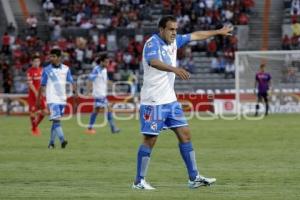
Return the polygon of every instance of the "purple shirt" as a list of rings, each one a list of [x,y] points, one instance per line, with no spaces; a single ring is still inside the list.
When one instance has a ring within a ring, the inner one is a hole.
[[[266,93],[268,91],[269,87],[269,83],[271,79],[271,75],[268,73],[263,72],[260,72],[256,73],[256,78],[255,78],[258,83],[258,88],[257,88],[259,93]]]

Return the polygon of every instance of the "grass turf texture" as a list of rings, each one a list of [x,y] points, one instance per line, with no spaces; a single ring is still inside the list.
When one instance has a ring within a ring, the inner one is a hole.
[[[75,118],[62,123],[65,134],[70,144],[63,151],[56,140],[57,149],[51,150],[47,149],[50,127],[50,123],[45,119],[41,125],[42,137],[34,137],[30,135],[29,121],[28,117],[0,117],[0,199],[6,200],[13,199],[125,199],[153,199],[157,200],[172,199],[261,199],[279,200],[286,199],[300,199],[300,144],[300,115],[271,115],[265,119],[258,121],[237,120],[233,121],[220,120],[204,121],[193,119],[189,121],[198,165],[202,174],[209,177],[217,177],[216,185],[192,190],[187,188],[187,173],[179,153],[176,137],[169,130],[160,135],[152,156],[147,179],[158,190],[149,192],[132,190],[131,185],[135,175],[137,149],[141,141],[138,121],[134,120],[116,122],[123,131],[117,135],[110,134],[108,127],[98,128],[96,135],[83,135],[84,129],[78,126]],[[84,121],[88,121],[87,115]]]

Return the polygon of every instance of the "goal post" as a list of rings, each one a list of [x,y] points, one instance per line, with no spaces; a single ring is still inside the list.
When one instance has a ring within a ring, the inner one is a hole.
[[[269,99],[271,113],[300,113],[300,51],[293,50],[291,51],[237,51],[235,54],[235,97],[238,114],[253,112],[255,111],[256,97],[254,85],[255,83],[255,75],[259,70],[261,63],[266,65],[265,71],[271,74],[272,78]],[[260,112],[263,112],[264,108],[263,104],[262,104]]]

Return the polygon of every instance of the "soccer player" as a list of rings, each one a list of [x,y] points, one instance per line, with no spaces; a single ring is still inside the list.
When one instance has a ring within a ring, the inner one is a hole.
[[[64,134],[60,122],[61,117],[63,116],[64,110],[66,103],[67,98],[66,91],[66,87],[67,83],[73,83],[73,79],[69,67],[61,63],[60,59],[61,57],[61,49],[52,49],[50,52],[50,62],[51,62],[48,66],[44,68],[42,75],[41,82],[41,86],[39,90],[38,95],[37,107],[41,106],[40,105],[40,98],[42,93],[46,90],[46,100],[48,108],[50,112],[50,119],[52,122],[51,133],[48,148],[51,149],[55,148],[55,139],[57,135],[61,144],[61,148],[65,148],[68,143],[64,136]]]
[[[108,82],[107,75],[107,67],[110,61],[106,54],[102,54],[99,58],[96,59],[96,65],[89,76],[89,79],[92,83],[92,95],[94,98],[94,110],[91,114],[88,128],[86,131],[87,134],[95,134],[96,132],[94,128],[93,130],[93,126],[96,120],[97,116],[99,112],[106,112],[106,116],[109,123],[110,127],[112,133],[118,133],[121,131],[116,126],[114,122],[113,116],[112,109],[108,102],[107,97],[107,86]]]
[[[45,99],[46,98],[42,97],[40,107],[41,108],[37,109],[36,104],[38,93],[39,87],[40,89],[40,84],[42,72],[43,71],[39,64],[41,64],[40,57],[38,54],[34,54],[32,58],[32,65],[27,71],[28,92],[28,98],[29,110],[31,125],[31,131],[33,136],[39,136],[41,133],[38,127],[38,126],[43,119],[45,115],[47,112]]]
[[[185,80],[189,79],[189,73],[182,68],[176,67],[176,57],[177,49],[182,47],[190,41],[207,39],[212,36],[219,35],[229,35],[233,28],[225,26],[221,29],[209,31],[197,31],[189,34],[181,35],[177,34],[177,26],[176,18],[172,16],[166,16],[159,20],[159,33],[155,34],[146,41],[143,51],[143,58],[144,78],[141,93],[140,120],[141,133],[143,134],[143,142],[138,149],[137,160],[137,168],[136,177],[132,187],[134,189],[142,189],[151,190],[155,188],[145,181],[150,160],[151,153],[160,132],[164,128],[169,128],[174,132],[178,139],[179,143],[179,149],[187,170],[189,178],[188,183],[189,188],[196,188],[202,186],[209,185],[215,182],[216,178],[206,178],[200,175],[196,162],[195,155],[192,144],[190,131],[181,106],[177,100],[174,88],[174,83],[176,75]]]
[[[259,105],[262,101],[263,100],[265,104],[265,116],[269,115],[268,114],[269,108],[268,97],[268,93],[269,89],[271,86],[271,80],[272,78],[270,74],[266,72],[265,71],[265,64],[262,64],[261,63],[259,72],[256,73],[255,78],[255,89],[257,89],[257,102],[256,107],[255,116],[258,116]]]

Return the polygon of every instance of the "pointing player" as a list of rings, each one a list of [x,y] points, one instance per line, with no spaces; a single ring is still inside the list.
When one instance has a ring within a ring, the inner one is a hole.
[[[257,100],[255,116],[258,116],[259,104],[263,100],[266,106],[265,107],[265,114],[267,117],[269,109],[268,96],[268,92],[271,85],[271,76],[269,73],[265,72],[265,64],[261,64],[260,67],[260,71],[256,73],[255,80],[255,90],[257,87],[258,92],[257,93]]]
[[[40,109],[37,109],[36,104],[38,93],[39,87],[40,89],[40,84],[42,72],[43,69],[40,66],[41,63],[40,58],[38,54],[34,54],[32,58],[32,65],[27,71],[28,92],[28,97],[29,109],[31,125],[32,129],[31,128],[32,134],[32,135],[37,136],[41,134],[39,129],[38,126],[43,119],[45,115],[47,112],[45,99],[46,98],[42,97],[40,107]]]
[[[109,59],[106,54],[102,54],[96,61],[96,65],[93,70],[89,76],[89,80],[92,81],[93,87],[92,85],[93,90],[92,94],[95,99],[94,107],[94,111],[91,114],[88,128],[86,131],[87,134],[94,134],[97,132],[93,128],[95,122],[98,114],[100,112],[106,111],[106,116],[109,123],[110,127],[112,133],[117,133],[121,130],[117,128],[114,122],[112,110],[111,106],[108,104],[107,95],[107,86],[108,82],[107,75],[107,67],[109,63]]]
[[[176,59],[177,49],[182,47],[190,41],[207,39],[212,36],[219,35],[229,35],[233,27],[223,27],[222,29],[209,31],[199,31],[183,35],[177,35],[177,26],[176,18],[172,16],[165,16],[159,22],[159,33],[155,34],[146,41],[143,51],[143,56],[144,80],[141,92],[140,123],[143,136],[143,142],[139,148],[137,158],[137,168],[136,177],[132,187],[135,189],[144,189],[148,190],[155,189],[148,183],[145,180],[152,150],[156,142],[158,136],[163,128],[169,128],[174,132],[178,139],[180,152],[183,159],[189,176],[188,185],[191,188],[196,188],[202,186],[209,185],[215,182],[216,178],[206,178],[200,175],[196,162],[195,155],[192,144],[190,130],[182,109],[180,104],[178,103],[174,89],[174,83],[176,75],[185,80],[189,79],[189,73],[182,68],[176,67]]]
[[[50,112],[50,120],[52,121],[51,134],[49,143],[48,148],[51,149],[55,148],[55,139],[57,135],[61,144],[61,148],[65,148],[68,143],[65,139],[63,131],[61,126],[60,121],[63,115],[66,103],[67,98],[66,91],[66,87],[67,83],[73,83],[73,79],[69,67],[61,63],[60,59],[61,55],[61,49],[52,49],[50,52],[50,58],[51,64],[44,68],[42,75],[41,82],[41,87],[39,91],[38,96],[37,107],[41,106],[40,105],[40,98],[42,93],[46,88],[46,99],[48,108]]]

